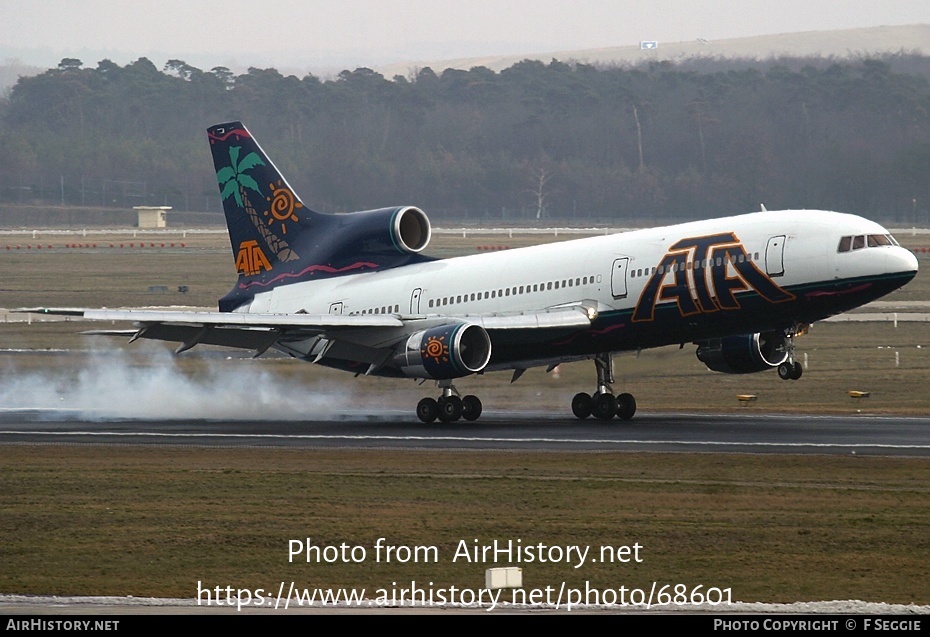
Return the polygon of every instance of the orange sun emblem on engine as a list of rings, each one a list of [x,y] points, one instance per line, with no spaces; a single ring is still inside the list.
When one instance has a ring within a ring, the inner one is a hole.
[[[425,345],[421,351],[421,355],[424,359],[428,358],[432,358],[436,364],[443,362],[448,362],[449,349],[447,344],[443,343],[445,336],[440,337],[430,336]]]
[[[280,222],[282,235],[287,233],[286,221],[298,222],[299,220],[294,211],[298,208],[302,208],[303,206],[289,189],[283,186],[283,182],[279,180],[277,187],[273,183],[268,185],[272,191],[272,195],[265,199],[271,203],[269,209],[264,213],[266,217],[270,217],[267,221],[268,225],[273,225],[276,221]]]

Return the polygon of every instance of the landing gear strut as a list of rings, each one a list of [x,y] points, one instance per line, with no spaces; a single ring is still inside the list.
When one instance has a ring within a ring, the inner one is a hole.
[[[592,415],[601,420],[610,420],[615,416],[623,420],[630,420],[636,412],[636,400],[630,393],[624,393],[614,396],[611,386],[614,381],[611,356],[609,352],[596,355],[594,360],[597,373],[597,391],[593,396],[583,392],[576,394],[572,401],[572,412],[578,419],[585,419]]]
[[[469,421],[474,421],[479,417],[482,411],[481,400],[471,394],[461,397],[450,381],[440,381],[442,393],[438,400],[428,397],[419,401],[416,410],[417,417],[424,423],[430,423],[437,419],[444,423],[453,422],[462,418]]]
[[[783,380],[797,380],[801,378],[803,371],[803,367],[795,358],[795,344],[794,340],[796,336],[802,335],[807,332],[808,325],[797,325],[786,331],[787,348],[787,357],[786,361],[780,364],[777,369],[779,377]]]

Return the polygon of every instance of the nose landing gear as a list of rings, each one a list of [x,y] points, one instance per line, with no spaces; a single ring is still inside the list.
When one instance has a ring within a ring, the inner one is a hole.
[[[803,371],[803,367],[795,358],[795,338],[808,333],[809,325],[797,325],[786,331],[786,337],[787,343],[786,347],[787,355],[787,359],[779,365],[777,369],[779,377],[783,380],[797,380],[801,378]]]

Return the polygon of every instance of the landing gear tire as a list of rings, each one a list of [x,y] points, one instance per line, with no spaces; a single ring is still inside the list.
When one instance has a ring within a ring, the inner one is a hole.
[[[593,399],[593,408],[592,412],[595,417],[602,420],[611,420],[617,413],[617,400],[613,395],[605,393],[599,393]]]
[[[475,395],[466,395],[462,400],[462,417],[468,421],[474,421],[478,419],[482,411],[482,403]]]
[[[438,403],[438,416],[439,420],[445,423],[456,421],[462,416],[463,410],[463,402],[458,396],[453,395],[441,397]]]
[[[592,398],[588,393],[580,392],[573,397],[571,405],[573,414],[579,419],[583,420],[591,416],[593,409],[593,402]]]
[[[778,367],[778,375],[783,380],[796,380],[800,379],[803,373],[803,366],[797,361],[789,362],[791,361],[782,362]]]
[[[418,404],[416,410],[417,417],[423,422],[428,424],[434,421],[439,415],[439,407],[437,402],[435,399],[427,397],[422,399]]]
[[[615,417],[626,421],[631,419],[636,411],[636,400],[630,393],[623,393],[615,397],[611,386],[614,382],[612,361],[610,353],[601,353],[594,357],[595,368],[597,373],[597,391],[592,396],[582,392],[575,395],[572,401],[572,412],[578,419],[584,419],[592,415],[601,420],[609,420]]]
[[[636,401],[634,396],[628,393],[623,393],[617,396],[617,410],[616,414],[619,419],[626,421],[631,420],[636,411]]]
[[[794,372],[794,368],[792,363],[787,361],[780,364],[777,369],[779,377],[783,380],[787,380],[791,379]]]

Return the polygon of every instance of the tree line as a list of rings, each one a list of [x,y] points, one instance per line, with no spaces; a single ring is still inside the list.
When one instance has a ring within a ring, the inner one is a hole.
[[[170,205],[181,210],[220,210],[219,196],[204,130],[208,125],[238,119],[246,124],[310,208],[331,212],[405,204],[418,205],[436,220],[533,222],[538,219],[617,223],[704,218],[760,209],[825,208],[902,222],[930,222],[930,58],[903,53],[875,58],[656,62],[627,66],[601,66],[579,63],[524,61],[496,73],[484,67],[436,72],[426,67],[389,79],[364,67],[329,78],[286,76],[271,68],[236,74],[224,67],[202,70],[173,59],[160,70],[146,58],[121,66],[105,59],[92,68],[70,57],[41,75],[21,78],[0,105],[0,204],[113,206]]]

